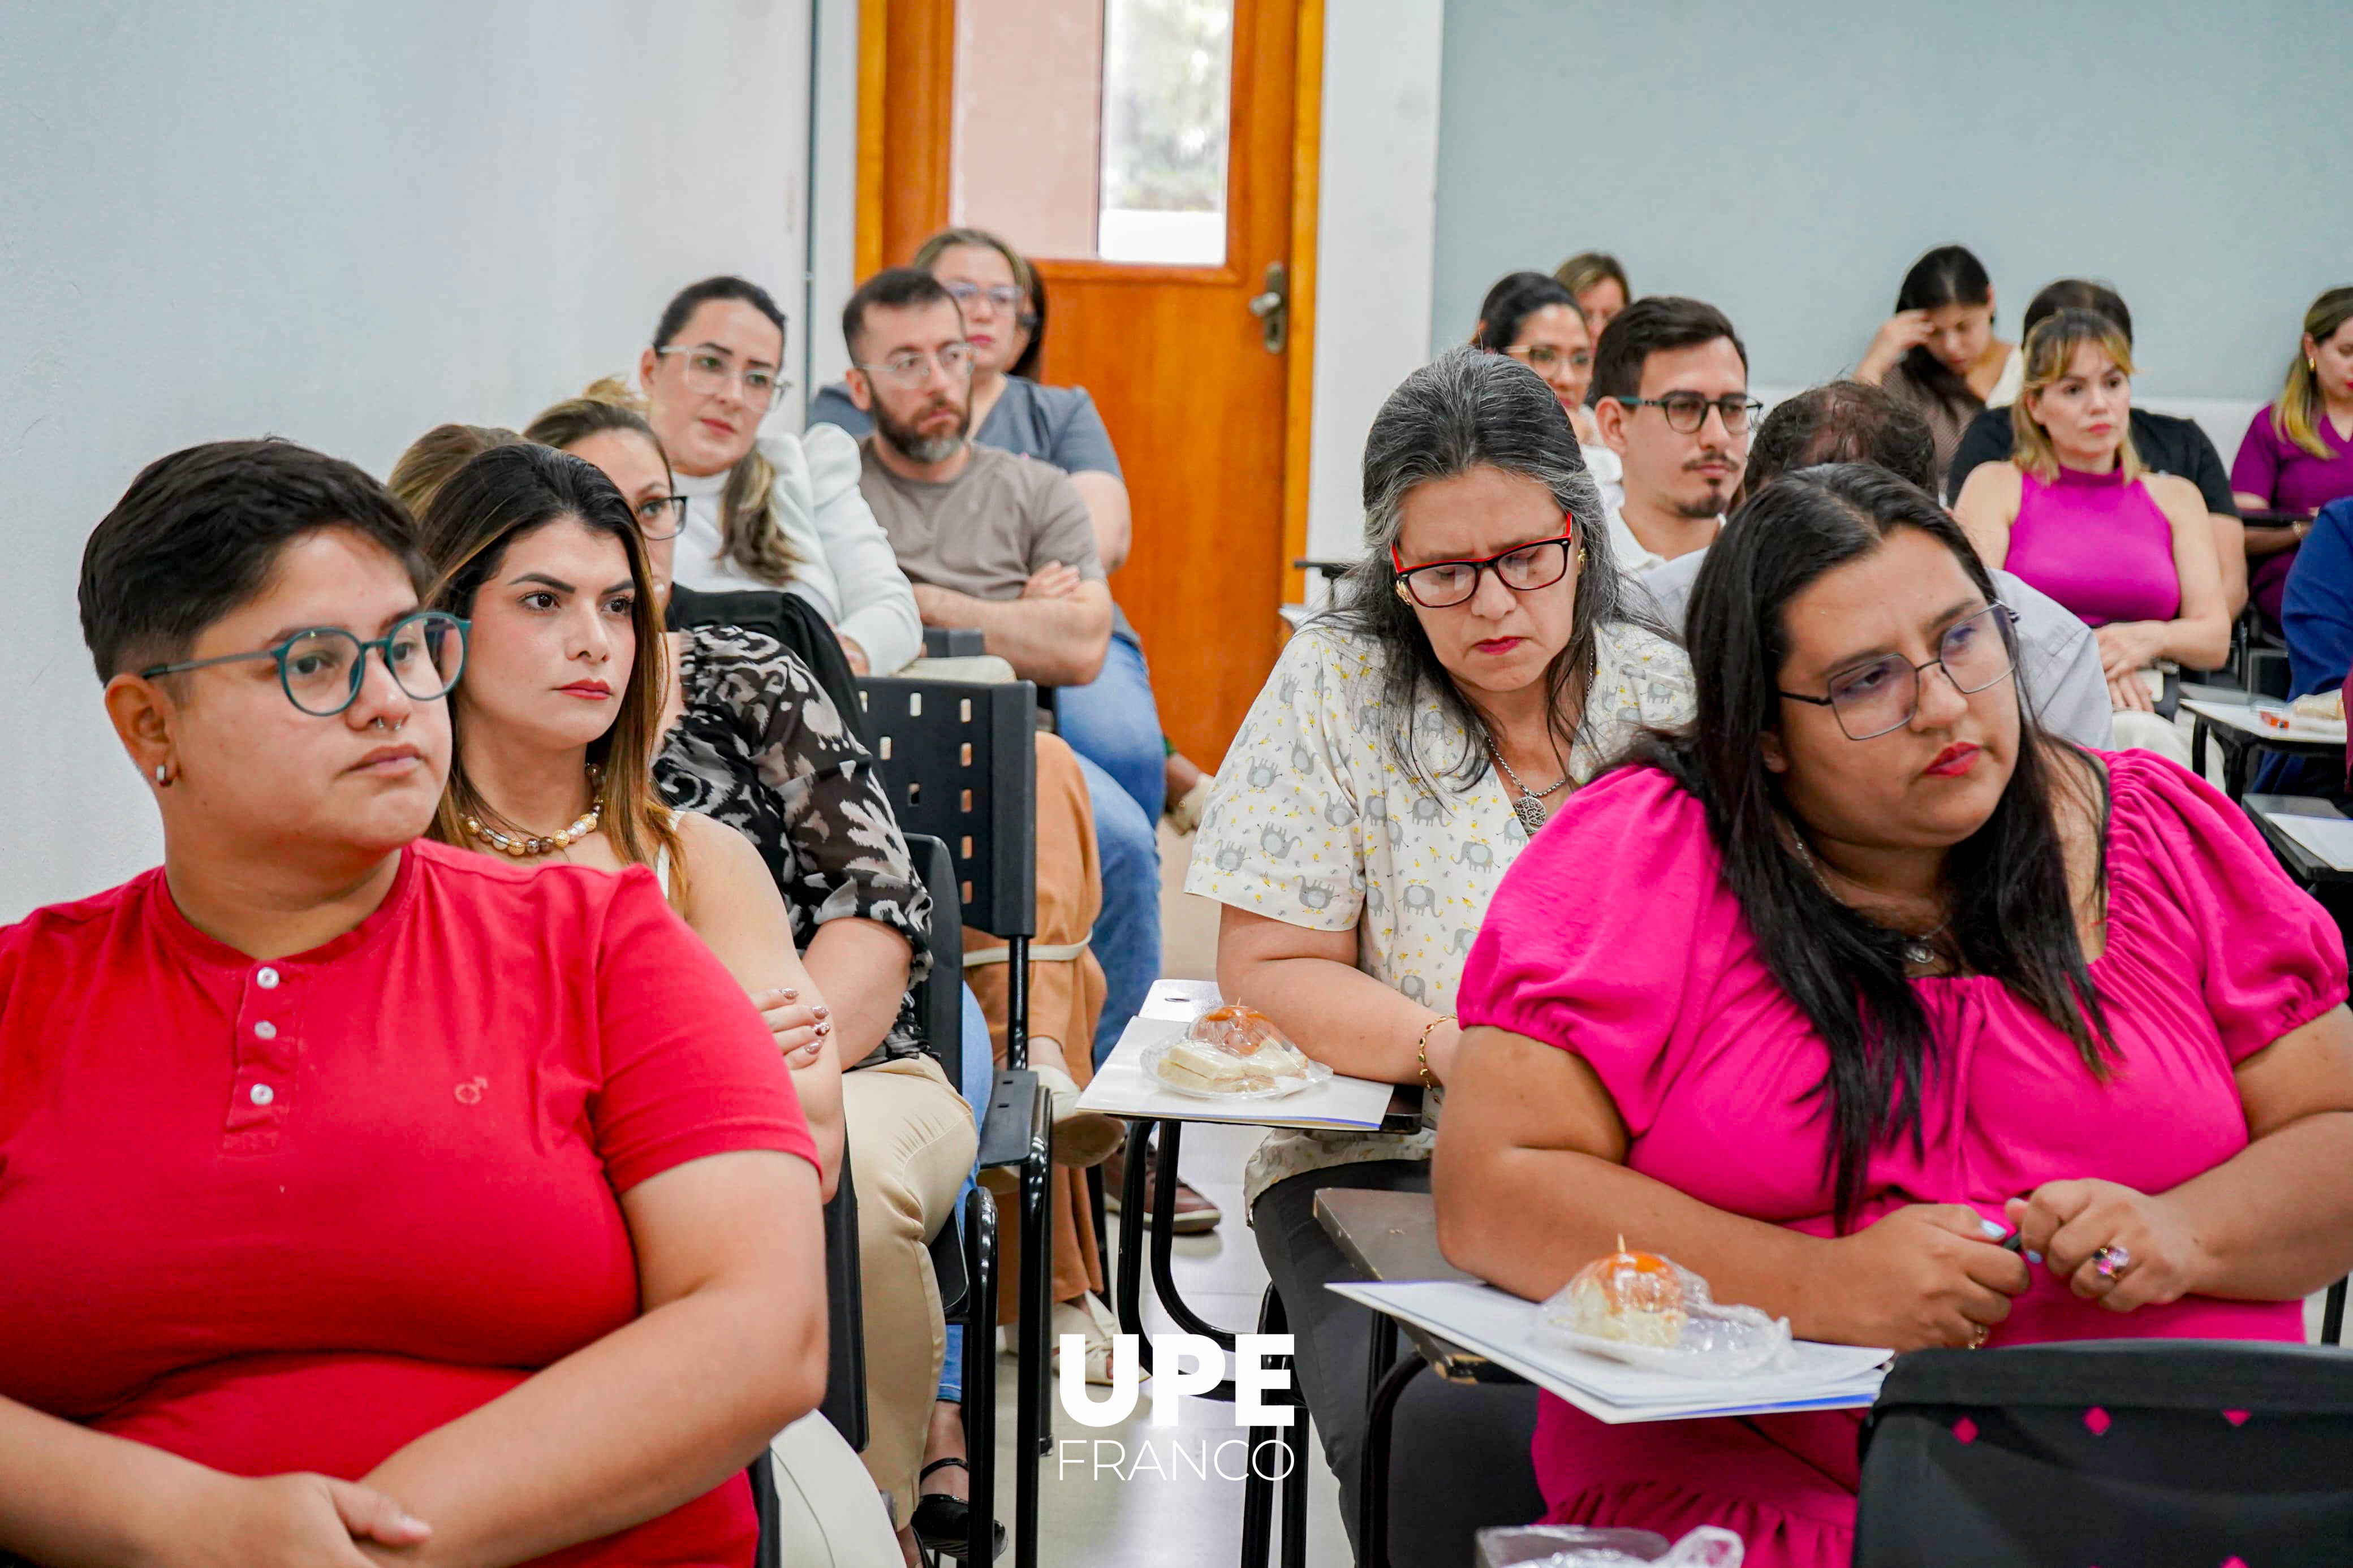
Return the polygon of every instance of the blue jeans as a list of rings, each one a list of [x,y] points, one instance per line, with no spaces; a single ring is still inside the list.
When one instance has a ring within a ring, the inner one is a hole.
[[[1103,668],[1094,681],[1085,686],[1056,689],[1057,731],[1081,757],[1097,763],[1133,798],[1149,824],[1156,824],[1165,810],[1166,749],[1141,646],[1130,637],[1113,633]]]
[[[976,1124],[983,1117],[993,1086],[995,1068],[992,1044],[987,1020],[974,993],[966,985],[961,988],[962,1051],[960,1091],[973,1110]],[[962,1400],[962,1370],[963,1324],[945,1325],[945,1350],[937,1398],[955,1404]],[[970,1174],[956,1200],[956,1223],[960,1226],[965,1204],[976,1184]]]
[[[1092,1049],[1092,1059],[1099,1068],[1144,1003],[1161,966],[1160,876],[1156,837],[1156,815],[1149,816],[1109,772],[1081,752],[1077,760],[1086,781],[1095,820],[1103,894],[1102,908],[1090,937],[1092,948],[1106,976],[1107,994]]]

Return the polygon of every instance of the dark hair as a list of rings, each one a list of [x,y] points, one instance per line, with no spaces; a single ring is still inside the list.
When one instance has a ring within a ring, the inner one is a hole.
[[[1894,305],[1896,312],[1931,310],[1952,305],[1986,305],[1993,299],[1990,280],[1983,266],[1968,249],[1957,244],[1936,247],[1924,254],[1905,275]],[[1950,409],[1973,412],[1983,405],[1961,375],[1955,373],[1923,344],[1911,347],[1901,363],[1911,381]]]
[[[283,439],[213,442],[183,449],[147,465],[93,531],[85,546],[77,594],[84,638],[102,683],[125,670],[182,659],[205,629],[262,593],[284,548],[304,535],[325,528],[348,528],[375,542],[407,573],[422,595],[428,577],[410,517],[382,484],[355,466]]]
[[[2087,309],[2103,316],[2120,329],[2128,348],[2133,341],[2133,330],[2130,313],[2120,295],[2110,286],[2097,281],[2076,279],[2062,279],[2047,285],[2030,300],[2021,323],[2021,343],[2042,321],[2064,309]]]
[[[712,300],[734,300],[750,304],[776,326],[781,336],[789,336],[786,317],[768,291],[744,279],[728,274],[706,279],[680,290],[662,310],[651,343],[657,349],[669,347],[701,305]]]
[[[780,588],[794,580],[799,563],[775,501],[776,474],[756,440],[731,468],[718,501],[721,554],[752,577]],[[656,326],[652,347],[658,351],[669,347],[701,305],[717,300],[748,303],[772,322],[780,333],[779,359],[787,330],[784,314],[765,289],[740,277],[723,275],[703,279],[679,291],[666,306]]]
[[[1470,341],[1471,346],[1491,353],[1500,353],[1512,346],[1525,318],[1540,310],[1552,305],[1563,305],[1584,319],[1569,290],[1549,276],[1533,271],[1520,271],[1506,275],[1491,288],[1481,306],[1478,324]]]
[[[1034,379],[1042,353],[1047,311],[1044,284],[1035,267],[1008,241],[988,230],[961,226],[934,233],[919,246],[909,265],[930,273],[946,249],[957,247],[993,249],[1005,260],[1026,303],[1015,312],[1017,324],[1029,336],[1026,348],[1004,374]]]
[[[1872,464],[1833,464],[1787,473],[1740,508],[1709,552],[1694,587],[1687,620],[1697,698],[1695,719],[1683,731],[1646,741],[1632,759],[1660,765],[1702,803],[1726,879],[1769,972],[1825,1041],[1831,1065],[1813,1092],[1828,1100],[1837,1226],[1846,1230],[1862,1203],[1870,1152],[1906,1135],[1919,1146],[1922,1090],[1941,1046],[1905,973],[1905,936],[1871,923],[1831,895],[1795,848],[1803,831],[1762,757],[1760,737],[1781,727],[1780,672],[1788,651],[1786,608],[1803,589],[1837,568],[1874,552],[1897,528],[1917,529],[1947,549],[1990,604],[1993,585],[1959,528],[1926,490]],[[1999,980],[2069,1037],[2095,1078],[2105,1076],[2115,1047],[2079,940],[2053,801],[2060,784],[2052,757],[2065,754],[2096,778],[2079,754],[2048,742],[2012,679],[2021,733],[2014,773],[1989,818],[1947,854],[1944,877],[1953,900],[1949,937],[1968,972]]]
[[[1556,394],[1534,371],[1510,358],[1461,346],[1410,374],[1387,399],[1368,432],[1362,470],[1366,554],[1349,573],[1330,617],[1341,628],[1373,641],[1388,654],[1379,700],[1393,718],[1388,738],[1395,763],[1414,784],[1435,794],[1440,778],[1452,776],[1462,789],[1475,785],[1488,766],[1482,738],[1490,728],[1440,661],[1411,605],[1399,595],[1390,552],[1398,535],[1403,501],[1419,486],[1486,467],[1539,481],[1570,518],[1577,546],[1584,551],[1569,639],[1546,672],[1549,727],[1565,755],[1573,743],[1578,716],[1561,712],[1563,693],[1577,675],[1590,681],[1598,668],[1598,633],[1603,624],[1632,618],[1620,570],[1611,558],[1599,490]],[[1440,768],[1419,755],[1413,716],[1420,702],[1430,699],[1472,739],[1463,756]]]
[[[651,865],[666,848],[675,866],[669,891],[674,907],[685,907],[678,839],[672,819],[655,790],[651,765],[658,751],[667,666],[661,623],[640,534],[628,504],[606,474],[586,460],[534,442],[498,446],[475,456],[444,484],[420,525],[426,553],[439,574],[433,595],[435,606],[470,618],[479,594],[517,539],[566,518],[620,540],[636,589],[632,616],[636,653],[612,725],[588,747],[588,760],[600,765],[604,827],[624,863]],[[497,824],[502,821],[483,799],[466,771],[463,727],[459,725],[432,836],[445,843],[470,845],[464,817]]]
[[[1603,397],[1630,398],[1639,394],[1643,367],[1651,353],[1697,346],[1719,338],[1730,340],[1746,370],[1747,361],[1745,347],[1727,318],[1717,308],[1697,300],[1671,296],[1651,296],[1632,301],[1609,322],[1596,345],[1593,377],[1588,401]]]
[[[1879,386],[1844,379],[1809,389],[1777,404],[1757,426],[1750,449],[1744,482],[1752,496],[1786,472],[1830,463],[1873,463],[1932,493],[1936,487],[1935,437],[1926,418],[1916,409]]]
[[[858,342],[864,331],[866,315],[872,307],[902,309],[944,303],[956,309],[953,296],[927,271],[911,267],[884,268],[860,285],[843,307],[842,325],[845,345],[854,359],[859,353]]]

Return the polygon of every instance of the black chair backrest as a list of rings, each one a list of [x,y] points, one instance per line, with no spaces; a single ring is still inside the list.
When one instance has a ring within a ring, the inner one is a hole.
[[[1035,935],[1036,904],[1035,806],[1035,686],[1026,681],[996,685],[869,677],[858,681],[865,719],[875,734],[877,764],[902,831],[939,837],[953,859],[963,922],[1001,937]]]
[[[797,595],[776,591],[700,592],[674,585],[667,609],[668,625],[672,631],[699,626],[736,626],[770,636],[809,666],[857,738],[871,752],[875,739],[864,724],[858,700],[856,679],[835,635],[814,605]]]
[[[1900,1357],[1887,1377],[1865,1430],[1854,1568],[1911,1568],[1965,1563],[2133,1563],[2136,1568],[2348,1560],[2353,1542],[2353,1358],[2336,1349],[2277,1343],[2148,1339],[2053,1343],[1989,1352],[1926,1351]]]
[[[962,1087],[962,925],[955,865],[946,843],[931,834],[907,833],[906,839],[918,873],[933,898],[934,910],[930,931],[931,971],[916,987],[916,1016],[926,1047],[952,1082]]]

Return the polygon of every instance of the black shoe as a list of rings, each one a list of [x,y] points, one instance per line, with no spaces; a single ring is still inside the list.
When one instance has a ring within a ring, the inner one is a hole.
[[[919,1545],[928,1554],[963,1563],[968,1554],[971,1517],[969,1501],[944,1493],[923,1493],[909,1522]],[[939,1469],[954,1467],[970,1472],[966,1459],[950,1457],[925,1465],[919,1473],[919,1483]],[[992,1522],[993,1557],[1002,1556],[1007,1547],[1007,1531],[1002,1522]]]

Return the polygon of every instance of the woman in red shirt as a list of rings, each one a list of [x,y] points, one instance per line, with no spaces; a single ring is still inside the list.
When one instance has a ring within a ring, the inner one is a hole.
[[[421,613],[407,520],[378,485],[351,466],[273,440],[193,447],[151,465],[94,533],[84,556],[80,612],[118,736],[156,793],[165,864],[114,889],[0,930],[0,1550],[43,1562],[149,1563],[750,1563],[757,1531],[741,1468],[819,1397],[823,1374],[822,1243],[813,1145],[776,1046],[739,984],[668,910],[649,872],[528,871],[420,840],[440,796],[451,743],[444,695],[463,665],[463,627]]]

